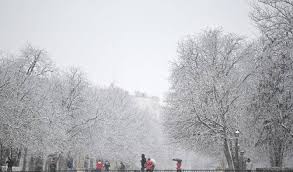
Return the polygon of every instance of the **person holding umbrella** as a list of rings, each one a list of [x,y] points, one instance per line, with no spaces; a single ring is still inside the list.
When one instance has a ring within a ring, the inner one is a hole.
[[[177,172],[181,172],[182,168],[181,170],[182,160],[177,158],[176,159],[172,159],[172,160],[178,162],[176,164],[176,168]]]

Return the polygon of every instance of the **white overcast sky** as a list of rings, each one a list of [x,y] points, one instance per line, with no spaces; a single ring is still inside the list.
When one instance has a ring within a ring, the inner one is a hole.
[[[62,67],[71,66],[80,67],[87,75],[89,80],[96,84],[104,86],[112,83],[131,92],[136,90],[145,92],[149,95],[162,97],[168,90],[169,85],[168,80],[170,69],[170,61],[176,57],[176,46],[178,41],[188,34],[197,33],[208,27],[222,27],[225,32],[232,32],[248,37],[256,37],[256,31],[248,16],[250,9],[248,0],[114,0],[17,0],[0,0],[0,49],[5,51],[14,52],[22,47],[28,42],[37,47],[46,49],[56,65]]]

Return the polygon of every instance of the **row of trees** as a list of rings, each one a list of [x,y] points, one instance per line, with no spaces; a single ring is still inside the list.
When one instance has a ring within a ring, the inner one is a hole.
[[[164,143],[158,141],[160,136],[155,128],[159,126],[152,120],[159,109],[148,108],[139,104],[137,97],[131,96],[128,92],[113,85],[103,88],[92,85],[81,71],[75,68],[71,68],[65,71],[61,71],[55,67],[45,51],[28,45],[17,54],[13,54],[1,53],[0,64],[0,125],[1,165],[4,165],[6,156],[12,156],[16,160],[22,159],[21,162],[23,170],[28,169],[27,164],[29,157],[37,157],[44,160],[48,155],[55,153],[65,157],[69,154],[76,158],[80,156],[89,156],[94,158],[107,159],[113,161],[122,161],[131,167],[139,165],[140,154],[144,153],[148,156],[152,156],[156,153],[158,159],[163,159],[164,151],[157,146]]]
[[[271,166],[281,167],[285,165],[285,160],[292,156],[293,128],[293,55],[293,2],[289,0],[259,0],[253,7],[251,17],[262,35],[256,40],[250,42],[234,34],[226,34],[220,29],[207,30],[198,35],[189,36],[178,44],[178,59],[174,61],[171,76],[171,88],[167,97],[165,112],[165,129],[171,139],[190,149],[217,155],[224,155],[229,168],[234,169],[233,150],[232,142],[235,138],[234,133],[237,129],[241,131],[242,148],[246,150],[248,156],[261,157],[260,159],[269,162]]]

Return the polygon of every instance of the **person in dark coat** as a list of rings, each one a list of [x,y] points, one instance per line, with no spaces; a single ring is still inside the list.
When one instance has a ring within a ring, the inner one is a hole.
[[[69,171],[70,172],[74,171],[73,170],[73,158],[71,157],[69,157],[67,161],[67,167]]]
[[[49,167],[50,167],[50,172],[56,172],[56,164],[55,163],[51,163]]]
[[[88,160],[90,158],[86,157],[84,161],[84,166],[85,172],[88,172],[88,167],[89,169],[88,165],[89,167]]]
[[[9,156],[7,161],[6,161],[8,168],[7,167],[7,172],[12,172],[13,161]]]
[[[142,154],[141,157],[142,158],[141,161],[141,170],[142,172],[146,169],[145,168],[146,159],[144,154]]]
[[[120,166],[119,170],[122,171],[126,170],[126,167],[123,162],[120,162]]]
[[[110,167],[110,163],[107,159],[104,164],[105,170],[105,171],[109,171]]]

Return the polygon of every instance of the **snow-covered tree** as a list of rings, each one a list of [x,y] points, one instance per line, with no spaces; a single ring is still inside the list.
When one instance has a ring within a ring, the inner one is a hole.
[[[36,152],[38,150],[36,145],[44,145],[42,137],[44,130],[42,126],[44,121],[40,111],[44,101],[42,99],[45,94],[42,87],[47,84],[46,78],[52,72],[53,66],[51,62],[47,57],[46,52],[43,50],[34,48],[28,44],[21,52],[20,54],[14,57],[2,57],[1,70],[1,80],[2,84],[1,95],[1,118],[6,119],[1,121],[1,144],[12,149],[17,147],[22,149],[33,148]]]
[[[66,155],[71,156],[76,160],[87,155],[93,158],[106,159],[113,161],[124,161],[129,168],[138,168],[140,156],[143,153],[155,157],[157,151],[165,152],[159,147],[162,146],[157,130],[160,124],[153,125],[154,116],[158,116],[159,111],[143,108],[142,103],[137,100],[137,97],[131,95],[126,91],[113,85],[103,88],[90,84],[83,72],[75,68],[70,68],[67,70],[60,70],[54,66],[44,50],[34,48],[28,45],[21,51],[19,55],[1,54],[0,71],[0,113],[1,117],[0,126],[0,138],[1,148],[5,149],[18,150],[17,155],[22,155],[22,160],[20,164],[23,170],[29,169],[34,170],[41,167],[47,168],[50,162],[45,159],[49,156],[57,158],[58,169],[66,168]],[[1,154],[3,164],[5,157]]]
[[[243,39],[233,34],[224,34],[221,30],[216,29],[212,30],[207,30],[196,36],[190,36],[183,40],[178,46],[178,59],[174,62],[170,79],[171,81],[171,88],[166,103],[165,128],[171,138],[190,148],[201,151],[218,152],[222,149],[230,169],[234,168],[232,153],[231,141],[234,137],[234,132],[240,128],[241,105],[238,104],[244,95],[244,84],[250,75],[249,71],[243,70],[242,65],[246,58],[251,52],[250,48]]]
[[[260,43],[261,50],[258,56],[258,61],[256,81],[257,88],[253,97],[250,110],[253,115],[252,122],[254,130],[258,139],[256,145],[267,153],[270,161],[271,166],[283,167],[284,158],[292,154],[292,125],[293,123],[292,106],[293,64],[292,51],[293,53],[293,25],[292,21],[293,15],[293,2],[290,0],[259,0],[254,6],[254,11],[250,14],[256,24],[262,35]]]

